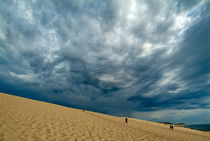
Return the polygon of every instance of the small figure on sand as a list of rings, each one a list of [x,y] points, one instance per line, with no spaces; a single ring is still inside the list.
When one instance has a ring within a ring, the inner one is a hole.
[[[82,108],[82,111],[85,112],[85,110],[86,109]]]
[[[172,124],[170,124],[170,129],[173,130],[174,129],[174,125]]]
[[[128,119],[129,118],[125,117],[125,123],[128,123]]]

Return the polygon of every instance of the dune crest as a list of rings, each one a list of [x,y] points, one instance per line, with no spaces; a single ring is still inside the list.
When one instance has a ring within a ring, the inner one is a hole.
[[[84,112],[81,110],[70,108],[48,103],[38,101],[0,93],[0,141],[89,141],[157,141],[210,141],[210,132],[205,132],[193,130],[181,127],[175,127],[175,130],[169,130],[168,126],[163,124],[129,118],[128,124],[124,123],[124,117],[117,117],[93,112],[87,111]]]

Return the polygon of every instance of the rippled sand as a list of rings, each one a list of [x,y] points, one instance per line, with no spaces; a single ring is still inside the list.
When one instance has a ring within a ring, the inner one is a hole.
[[[32,100],[14,96],[0,93],[0,141],[119,141],[117,140],[126,141],[194,141],[210,141],[210,133],[198,131],[180,127],[175,127],[175,130],[169,130],[167,125],[146,121],[134,119],[129,118],[129,124],[124,123],[124,117],[116,117],[108,115],[87,111],[84,112],[80,110],[65,107],[53,104]]]

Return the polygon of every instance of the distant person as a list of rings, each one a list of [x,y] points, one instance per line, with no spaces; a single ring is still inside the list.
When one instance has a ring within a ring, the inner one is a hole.
[[[82,111],[85,112],[85,110],[86,109],[82,108]]]
[[[174,129],[174,125],[172,124],[170,124],[170,129],[173,130]]]
[[[129,118],[125,117],[125,123],[128,123],[128,119]]]

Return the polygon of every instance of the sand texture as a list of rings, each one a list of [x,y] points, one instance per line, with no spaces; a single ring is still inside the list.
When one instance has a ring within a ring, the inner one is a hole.
[[[53,104],[38,101],[0,93],[0,141],[210,141],[210,132],[205,132],[193,130],[187,128],[179,127],[175,127],[175,130],[170,130],[167,125],[141,120],[133,119],[129,118],[128,124],[124,123],[124,117],[116,117],[108,115],[87,111],[84,112],[81,110],[69,108]]]

